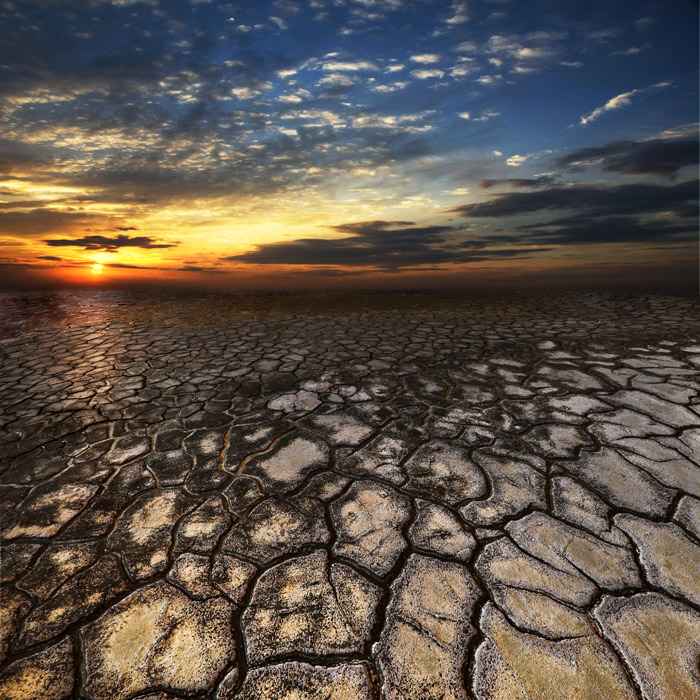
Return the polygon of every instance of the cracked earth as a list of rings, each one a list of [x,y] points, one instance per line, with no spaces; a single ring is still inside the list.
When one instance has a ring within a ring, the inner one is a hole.
[[[700,693],[700,304],[696,298],[610,294],[355,295],[350,297],[188,296],[77,293],[1,295],[0,500],[2,515],[0,614],[0,697],[14,699],[166,700],[176,698],[336,700],[489,699],[696,700]]]

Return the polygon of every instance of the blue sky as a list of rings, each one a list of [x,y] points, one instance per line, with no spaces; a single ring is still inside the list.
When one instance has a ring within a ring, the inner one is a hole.
[[[229,3],[175,0],[0,0],[0,259],[11,283],[43,279],[100,282],[156,278],[165,283],[298,286],[326,284],[444,286],[581,282],[598,286],[614,273],[627,285],[694,286],[697,273],[697,5],[692,0],[631,2],[530,1],[430,2],[418,0],[325,0]]]

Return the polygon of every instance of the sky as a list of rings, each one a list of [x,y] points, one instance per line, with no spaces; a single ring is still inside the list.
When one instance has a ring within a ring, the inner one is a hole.
[[[0,288],[113,285],[245,289],[623,288],[698,291],[698,5],[692,0],[466,0],[283,0],[222,3],[215,0],[0,0]]]

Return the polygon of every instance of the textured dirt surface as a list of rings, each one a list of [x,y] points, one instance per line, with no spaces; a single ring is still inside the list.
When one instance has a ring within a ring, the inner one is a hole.
[[[617,294],[487,293],[223,295],[63,292],[0,295],[0,698],[164,700],[176,698],[333,700],[484,699],[692,700],[700,696],[700,302],[692,297]]]

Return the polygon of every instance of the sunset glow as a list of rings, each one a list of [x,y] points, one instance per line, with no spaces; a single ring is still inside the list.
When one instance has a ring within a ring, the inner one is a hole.
[[[83,4],[3,1],[0,6],[3,37],[0,89],[0,247],[6,285],[82,284],[88,267],[99,284],[199,285],[234,288],[524,286],[665,286],[695,289],[697,274],[697,9],[692,2],[601,3],[593,14],[588,3],[532,2],[374,2],[367,0],[240,2],[101,0]]]

